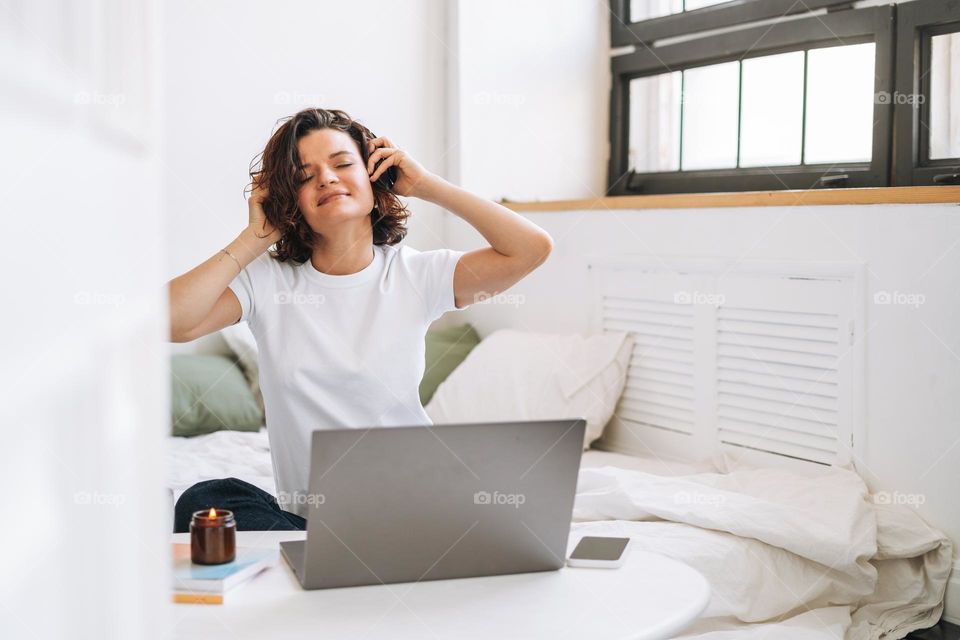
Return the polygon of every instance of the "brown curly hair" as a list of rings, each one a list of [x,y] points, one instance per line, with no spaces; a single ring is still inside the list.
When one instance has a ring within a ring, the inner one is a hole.
[[[377,136],[342,110],[310,108],[278,121],[283,123],[273,134],[262,152],[251,163],[250,172],[251,182],[248,189],[265,185],[269,192],[263,203],[266,220],[283,234],[270,255],[281,262],[291,259],[300,265],[310,259],[317,235],[308,224],[298,205],[299,177],[303,168],[297,146],[299,140],[313,130],[332,129],[347,133],[356,142],[365,164],[369,156],[367,143]],[[372,183],[374,206],[370,214],[374,245],[395,245],[407,234],[406,221],[410,214],[396,194],[377,183]]]

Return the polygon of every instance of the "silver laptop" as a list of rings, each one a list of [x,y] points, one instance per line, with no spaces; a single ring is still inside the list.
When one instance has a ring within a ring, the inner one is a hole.
[[[585,427],[583,418],[565,420],[326,430],[314,431],[312,441],[306,541],[281,542],[282,553],[305,589],[315,589],[555,570],[564,565]]]

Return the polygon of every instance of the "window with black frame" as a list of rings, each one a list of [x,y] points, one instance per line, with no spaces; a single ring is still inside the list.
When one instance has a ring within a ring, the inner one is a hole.
[[[773,0],[614,0],[611,6],[612,76],[608,195],[883,186],[950,182],[958,151],[957,114],[960,65],[956,11],[952,19],[919,7],[936,5],[949,14],[948,3],[926,0],[910,2],[918,66],[914,96],[933,92],[932,100],[905,105],[916,129],[931,127],[929,134],[914,133],[912,182],[901,179],[904,127],[901,116],[902,90],[894,75],[903,68],[903,50],[895,67],[894,52],[898,35],[897,6],[853,8],[836,0],[798,2]],[[896,172],[892,163],[894,109],[898,120]]]
[[[897,20],[897,45],[896,92],[889,97],[895,108],[895,179],[898,186],[913,185],[960,184],[960,2],[932,1],[916,1],[900,5]]]

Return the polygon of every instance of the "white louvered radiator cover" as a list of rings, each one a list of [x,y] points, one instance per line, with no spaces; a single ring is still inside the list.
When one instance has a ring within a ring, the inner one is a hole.
[[[857,337],[864,316],[863,267],[855,264],[742,262],[734,264],[708,260],[664,261],[654,258],[621,257],[593,260],[590,265],[595,302],[594,331],[628,331],[635,341],[625,389],[600,445],[610,449],[699,460],[723,450],[736,456],[757,458],[765,462],[847,464],[863,442],[863,340]]]

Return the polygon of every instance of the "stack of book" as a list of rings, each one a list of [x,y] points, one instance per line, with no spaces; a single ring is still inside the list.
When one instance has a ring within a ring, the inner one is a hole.
[[[237,548],[235,561],[219,565],[200,565],[191,563],[191,551],[190,544],[173,543],[174,562],[173,575],[173,601],[179,603],[214,604],[223,604],[226,593],[244,583],[265,569],[276,564],[278,556],[276,549]]]

